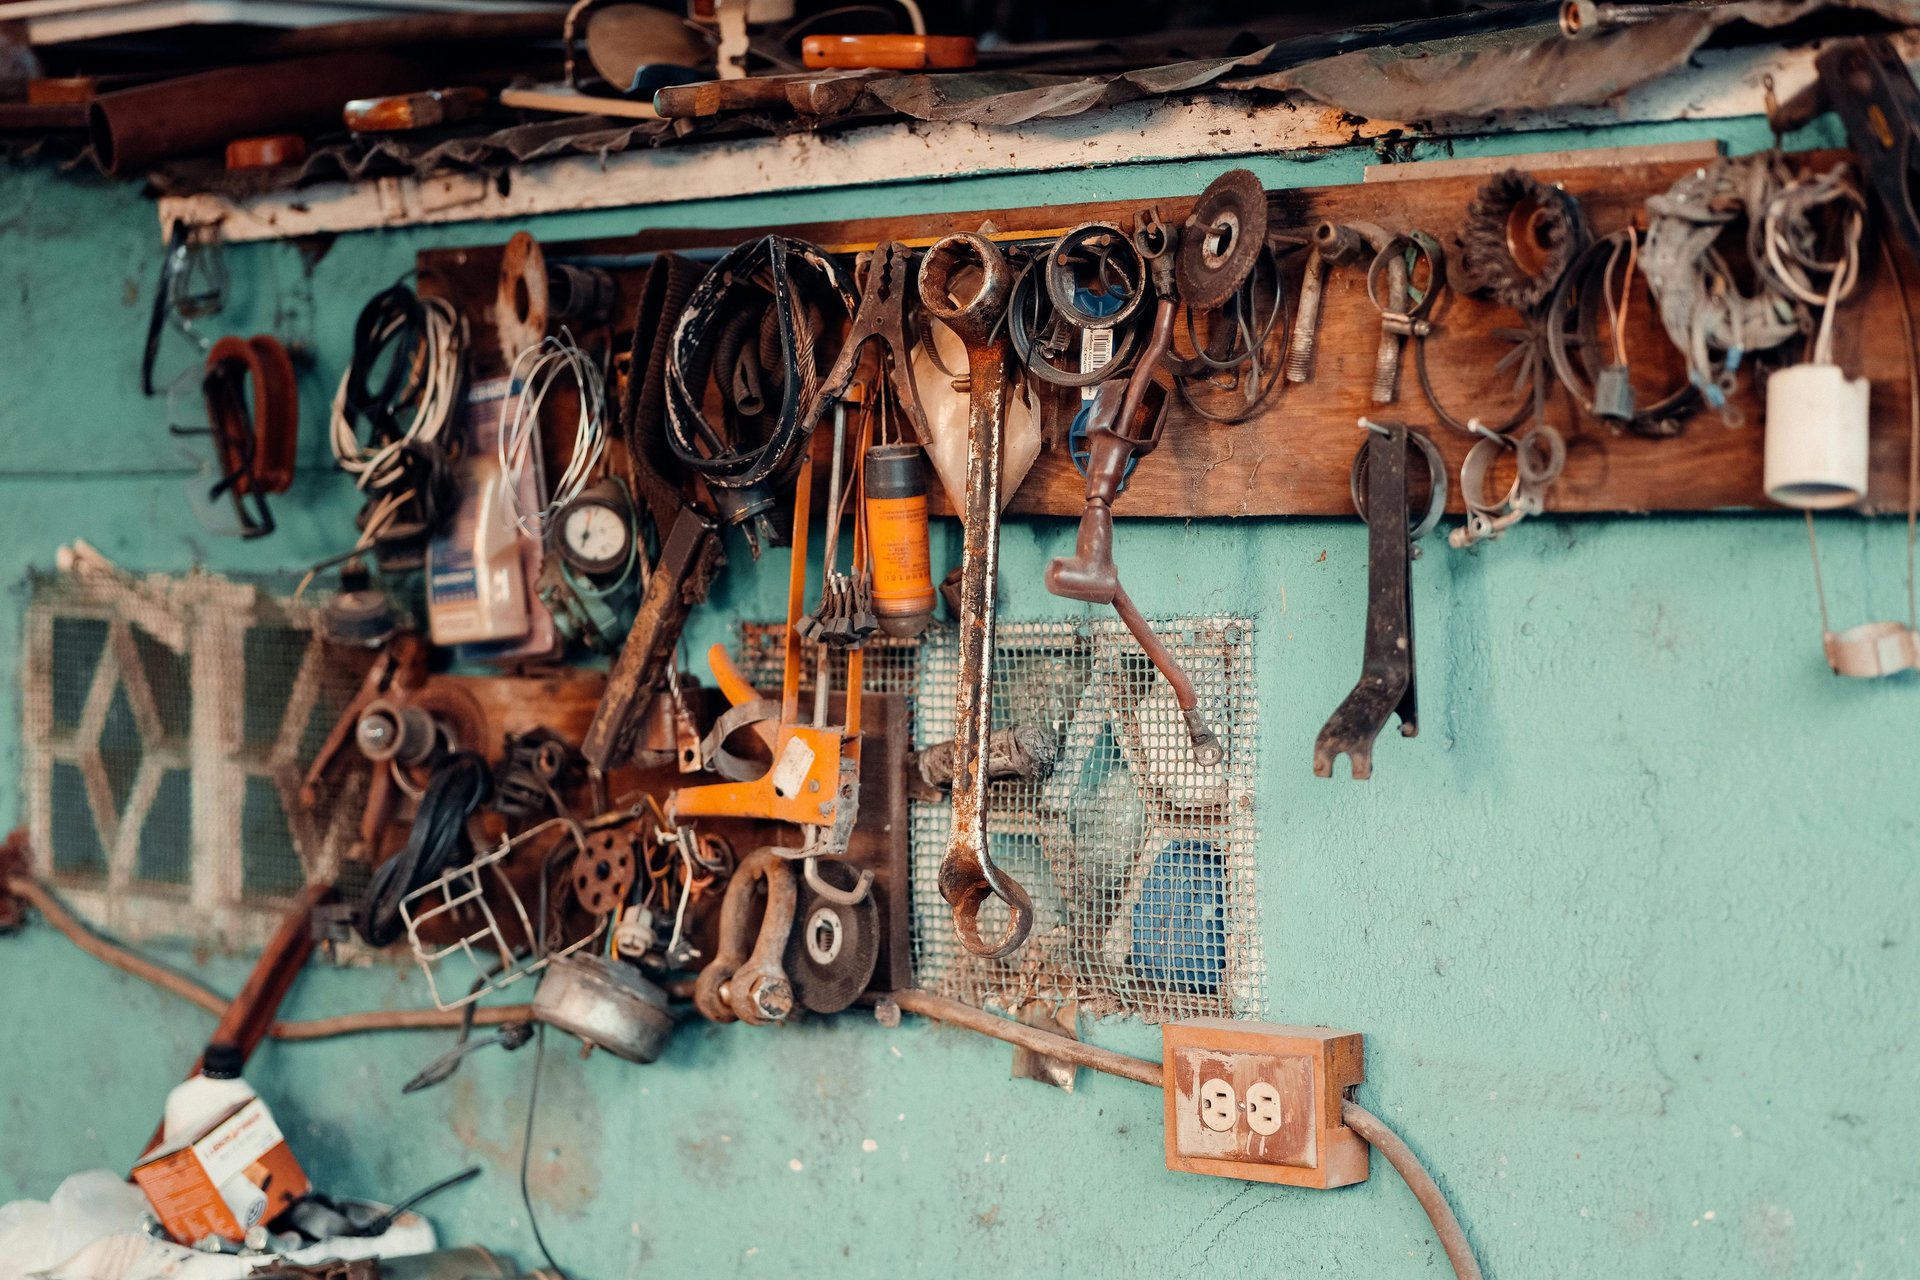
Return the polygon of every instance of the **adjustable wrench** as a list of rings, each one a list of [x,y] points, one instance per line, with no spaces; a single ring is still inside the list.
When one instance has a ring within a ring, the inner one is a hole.
[[[943,238],[928,249],[918,280],[922,305],[963,340],[968,353],[969,439],[960,594],[959,685],[956,693],[951,836],[940,869],[940,890],[952,909],[956,932],[968,952],[992,958],[1007,956],[1023,944],[1033,925],[1033,907],[1026,889],[992,862],[985,822],[989,776],[982,759],[990,728],[1006,379],[1004,345],[993,336],[1012,292],[1012,273],[1000,248],[982,236],[964,232]],[[1011,917],[1006,932],[994,940],[980,933],[979,911],[989,897],[1000,898]]]
[[[1369,602],[1362,671],[1359,681],[1326,722],[1315,741],[1314,774],[1330,778],[1335,757],[1347,754],[1355,780],[1370,778],[1372,743],[1391,715],[1399,715],[1402,736],[1417,736],[1418,727],[1412,611],[1409,582],[1414,540],[1436,525],[1445,503],[1445,469],[1437,449],[1428,438],[1400,424],[1379,424],[1360,420],[1369,435],[1355,459],[1355,494],[1358,499],[1360,469],[1365,467],[1366,501],[1356,503],[1369,528]],[[1419,444],[1432,474],[1429,512],[1417,528],[1410,528],[1407,467],[1409,441]]]

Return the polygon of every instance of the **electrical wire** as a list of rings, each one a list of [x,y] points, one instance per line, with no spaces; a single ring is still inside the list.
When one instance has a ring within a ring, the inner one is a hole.
[[[498,441],[499,481],[522,534],[543,540],[553,516],[583,491],[604,456],[607,432],[605,382],[600,365],[578,346],[564,326],[558,333],[518,353],[510,370],[510,386],[519,390],[502,401]],[[553,486],[545,507],[529,512],[522,504],[520,493],[524,472],[534,461],[544,402],[564,375],[575,381],[578,402],[567,466]]]
[[[1759,269],[1767,259],[1766,246],[1753,244],[1784,181],[1777,156],[1763,154],[1716,162],[1684,175],[1667,192],[1648,198],[1649,223],[1641,250],[1640,270],[1658,306],[1660,319],[1672,343],[1686,355],[1690,380],[1732,426],[1738,419],[1727,411],[1739,365],[1749,354],[1775,348],[1801,332],[1801,312],[1768,269]],[[1743,294],[1717,242],[1743,216],[1749,221],[1749,256],[1756,266],[1754,294]]]
[[[908,989],[877,998],[891,1001],[900,1009],[998,1039],[1050,1057],[1157,1088],[1167,1085],[1164,1063],[1123,1054],[1018,1022],[927,991]],[[1349,1098],[1342,1101],[1341,1121],[1382,1154],[1405,1181],[1430,1220],[1458,1280],[1482,1280],[1482,1274],[1467,1237],[1440,1188],[1409,1145],[1379,1117]]]
[[[376,869],[354,917],[354,928],[369,945],[382,948],[398,941],[405,929],[400,907],[406,897],[473,855],[466,828],[467,821],[492,795],[492,774],[484,758],[472,752],[456,752],[436,768],[422,796],[404,848]]]

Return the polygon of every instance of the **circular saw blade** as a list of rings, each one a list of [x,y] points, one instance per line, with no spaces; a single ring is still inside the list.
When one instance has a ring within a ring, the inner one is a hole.
[[[871,890],[855,905],[839,904],[822,895],[802,879],[799,889],[799,902],[783,963],[798,1002],[811,1013],[834,1013],[846,1009],[865,991],[875,972],[879,947],[880,923],[878,907]],[[820,876],[836,887],[852,888],[856,874],[841,863],[819,863]]]
[[[1266,195],[1257,177],[1247,169],[1234,169],[1220,175],[1202,192],[1183,228],[1176,261],[1176,283],[1181,299],[1191,307],[1207,310],[1222,306],[1248,278],[1264,245],[1268,218]]]

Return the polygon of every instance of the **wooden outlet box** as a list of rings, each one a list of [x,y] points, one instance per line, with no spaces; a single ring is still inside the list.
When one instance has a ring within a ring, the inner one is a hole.
[[[1340,1117],[1345,1090],[1364,1081],[1363,1035],[1330,1029],[1241,1022],[1228,1019],[1200,1019],[1163,1026],[1167,1166],[1170,1170],[1325,1189],[1365,1181],[1369,1171],[1369,1147]]]

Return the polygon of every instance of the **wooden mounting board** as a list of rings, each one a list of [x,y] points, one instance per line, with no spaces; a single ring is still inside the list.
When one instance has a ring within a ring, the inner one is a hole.
[[[1412,346],[1404,353],[1399,401],[1383,407],[1370,403],[1369,386],[1379,335],[1379,314],[1366,299],[1363,270],[1344,269],[1328,274],[1312,382],[1282,388],[1255,419],[1237,426],[1212,425],[1177,405],[1159,450],[1142,460],[1114,509],[1121,517],[1350,516],[1349,468],[1360,439],[1356,419],[1398,420],[1432,432],[1455,475],[1472,439],[1438,426],[1415,381]],[[1762,498],[1762,409],[1745,371],[1731,409],[1746,425],[1729,428],[1714,411],[1697,411],[1679,437],[1655,441],[1619,433],[1584,415],[1557,384],[1548,400],[1547,419],[1567,435],[1570,460],[1548,497],[1549,511],[1587,513],[1773,508]],[[924,244],[953,230],[1051,232],[1096,218],[1130,226],[1134,212],[1152,202],[1170,225],[1187,216],[1192,193],[1162,199],[876,218],[769,228],[655,230],[626,238],[545,245],[549,258],[728,246],[772,230],[848,250],[889,238]],[[1896,294],[1875,246],[1869,245],[1864,285],[1837,318],[1836,357],[1845,368],[1873,380],[1871,510],[1903,510],[1907,500],[1907,362]],[[1303,232],[1322,220],[1372,221],[1390,230],[1424,229],[1450,247],[1463,211],[1484,179],[1476,174],[1269,192],[1270,227]],[[1503,418],[1513,403],[1511,385],[1491,370],[1511,345],[1494,331],[1517,323],[1515,312],[1456,294],[1445,304],[1428,356],[1436,392],[1457,417]],[[1689,162],[1608,163],[1598,151],[1595,165],[1534,170],[1579,197],[1596,238],[1642,215],[1644,201],[1696,166]],[[499,369],[490,319],[501,245],[422,252],[418,261],[423,285],[454,300],[473,324],[478,372]],[[1049,388],[1047,446],[1012,501],[1011,512],[1069,516],[1081,511],[1084,485],[1061,444],[1075,400]],[[1643,400],[1659,394],[1679,365],[1642,284],[1635,292],[1627,335]],[[615,272],[622,293],[618,316],[630,315],[644,272],[637,268]],[[1846,158],[1845,152],[1813,152],[1792,157],[1822,170]],[[1456,484],[1449,506],[1462,509]]]

